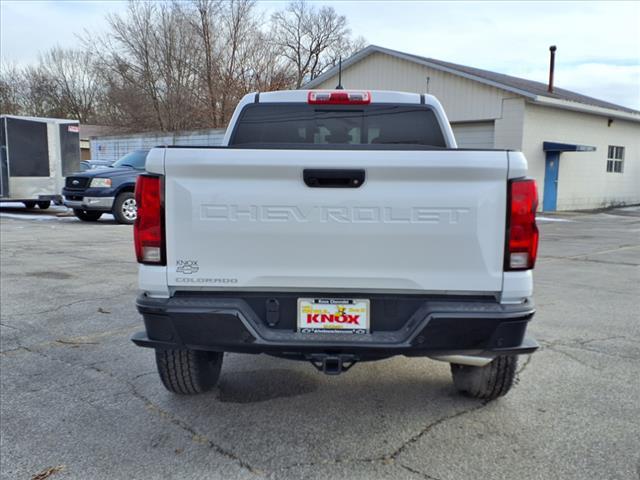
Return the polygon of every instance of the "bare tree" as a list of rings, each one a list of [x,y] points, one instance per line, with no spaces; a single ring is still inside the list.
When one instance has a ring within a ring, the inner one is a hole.
[[[95,119],[99,93],[102,87],[99,83],[89,55],[85,51],[55,48],[41,55],[38,65],[21,68],[5,65],[0,71],[0,100],[2,113],[49,117],[73,118],[85,123]]]
[[[243,70],[249,67],[248,60],[250,53],[252,40],[257,30],[256,22],[253,13],[255,5],[255,0],[232,0],[223,15],[223,36],[224,46],[222,50],[222,79],[221,90],[220,123],[225,125],[232,112],[231,111],[238,97],[244,93],[243,77]]]
[[[258,32],[255,36],[248,63],[250,70],[246,71],[244,82],[246,92],[255,91],[269,91],[285,89],[292,87],[296,79],[296,75],[288,61],[284,61],[281,55],[280,50],[271,40],[270,33]]]
[[[103,53],[102,67],[109,86],[109,96],[130,119],[135,119],[140,129],[156,129],[168,131],[190,128],[198,123],[199,117],[194,107],[197,103],[198,89],[197,66],[200,62],[200,49],[193,23],[181,3],[169,3],[131,2],[125,15],[109,15],[108,20],[111,30],[108,35],[99,42],[99,48]],[[136,111],[131,111],[129,101],[137,95],[141,97],[132,104]]]
[[[193,4],[197,13],[195,22],[203,53],[199,73],[204,92],[202,103],[207,112],[206,116],[214,127],[225,126],[241,96],[252,90],[266,90],[285,87],[291,84],[290,68],[280,59],[279,51],[270,40],[270,32],[262,30],[263,18],[256,12],[254,0],[233,0],[229,1],[209,0],[195,0]]]
[[[55,48],[43,54],[37,65],[20,68],[3,66],[0,70],[0,109],[5,112],[42,116],[60,116],[121,126],[134,130],[174,130],[225,126],[240,98],[248,92],[300,87],[305,81],[316,77],[338,61],[339,55],[346,56],[364,44],[364,40],[351,38],[345,17],[337,14],[332,7],[317,7],[300,0],[292,3],[266,21],[256,7],[256,0],[168,0],[161,2],[140,2],[131,0],[124,14],[107,15],[108,32],[98,38],[86,31],[81,50]]]
[[[104,52],[101,65],[108,79],[114,102],[118,102],[122,98],[128,99],[137,94],[142,94],[149,103],[150,108],[144,108],[136,111],[144,116],[149,110],[153,118],[142,122],[141,128],[155,127],[161,130],[165,130],[164,119],[161,111],[159,85],[160,80],[155,59],[156,55],[155,48],[153,18],[156,7],[151,3],[135,3],[131,2],[126,15],[108,15],[107,20],[111,30],[108,36],[100,42],[99,49]],[[120,108],[127,110],[127,106],[121,103]],[[129,116],[136,118],[135,114]]]
[[[23,107],[22,103],[24,98],[24,91],[22,78],[23,76],[19,68],[14,64],[3,63],[0,67],[0,113],[16,115],[23,113]]]
[[[224,7],[222,0],[193,0],[197,15],[194,20],[194,27],[200,38],[202,46],[203,60],[198,72],[204,88],[203,102],[205,105],[206,115],[213,127],[218,126],[218,105],[220,72],[219,45],[220,28],[218,18]]]
[[[66,117],[75,118],[74,114],[61,108],[62,103],[54,81],[43,69],[40,65],[36,66],[29,66],[22,68],[12,67],[5,70],[2,75],[2,80],[3,100],[2,113],[46,117]]]
[[[46,74],[40,66],[28,66],[23,70],[22,77],[24,91],[22,103],[23,103],[24,114],[43,117],[63,117],[64,113],[58,109],[60,104],[56,99],[55,85],[53,80]]]
[[[318,8],[302,0],[298,0],[289,4],[284,11],[280,11],[273,14],[274,34],[273,42],[281,49],[281,53],[292,65],[296,72],[295,87],[298,88],[306,81],[312,80],[321,74],[335,62],[336,52],[343,48],[349,49],[350,41],[350,31],[347,26],[346,17],[337,14],[332,7],[325,6]]]
[[[81,50],[67,49],[56,47],[41,56],[39,70],[35,76],[42,75],[53,88],[49,92],[49,100],[64,116],[78,119],[82,124],[87,122],[95,115],[96,101],[101,87],[98,76],[94,67],[94,63],[90,52]]]

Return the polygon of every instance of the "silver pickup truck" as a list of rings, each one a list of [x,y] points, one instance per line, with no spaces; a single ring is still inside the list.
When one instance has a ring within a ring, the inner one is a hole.
[[[203,392],[217,384],[224,352],[261,353],[308,361],[325,374],[339,374],[359,362],[401,355],[430,358],[450,363],[455,387],[465,394],[489,400],[505,394],[513,384],[518,354],[530,354],[538,345],[524,335],[533,313],[532,276],[539,238],[535,220],[537,197],[535,181],[527,178],[527,163],[521,152],[459,149],[440,103],[430,95],[381,91],[294,91],[247,94],[236,108],[222,147],[152,148],[136,187],[138,214],[134,229],[136,253],[140,263],[138,308],[146,327],[132,339],[138,345],[155,349],[159,376],[170,391],[183,394]]]

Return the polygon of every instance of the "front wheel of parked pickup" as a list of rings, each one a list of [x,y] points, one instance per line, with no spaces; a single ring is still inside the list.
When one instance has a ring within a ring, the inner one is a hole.
[[[171,392],[178,394],[190,395],[206,392],[215,386],[219,378],[223,360],[223,352],[210,352],[187,350],[158,350],[156,352],[156,363],[159,375],[165,388]]]
[[[74,209],[73,212],[75,216],[79,219],[83,221],[92,222],[96,222],[102,216],[102,212],[98,211],[91,211],[78,209]]]
[[[492,400],[505,395],[513,386],[516,374],[517,360],[517,356],[499,356],[488,364],[482,367],[470,366],[451,363],[451,370],[454,384],[458,391],[468,396],[486,400]]]
[[[117,222],[121,224],[132,224],[135,222],[137,215],[137,207],[134,192],[122,192],[116,198],[113,207],[113,214]]]
[[[49,208],[51,204],[51,201],[38,201],[37,204],[38,208],[42,210],[45,210]]]

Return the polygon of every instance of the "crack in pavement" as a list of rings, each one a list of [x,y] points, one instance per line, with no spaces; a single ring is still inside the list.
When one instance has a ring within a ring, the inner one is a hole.
[[[584,365],[597,370],[602,370],[591,366],[576,357],[555,347],[562,347],[589,352],[597,353],[617,358],[632,360],[640,360],[640,357],[616,353],[608,352],[593,348],[587,348],[585,345],[596,342],[618,339],[624,339],[635,343],[638,341],[626,336],[619,335],[607,337],[583,340],[577,339],[566,341],[554,340],[556,341],[548,341],[540,340],[541,345],[564,355]]]
[[[617,264],[625,266],[639,266],[636,264],[626,263],[610,262],[586,258],[590,256],[597,255],[618,252],[616,251],[631,249],[640,247],[638,244],[624,244],[612,249],[603,250],[575,255],[562,256],[546,255],[540,255],[539,258],[545,264],[547,260],[551,262],[562,260],[583,261],[598,263],[602,263]]]
[[[427,425],[419,432],[408,439],[402,445],[389,455],[384,458],[389,458],[395,461],[408,447],[414,444],[418,441],[425,435],[438,426],[445,423],[470,413],[472,413],[485,407],[490,402],[482,401],[477,405],[460,411],[453,414],[442,417]]]
[[[148,412],[152,412],[161,418],[168,421],[172,424],[190,435],[192,442],[205,445],[219,454],[255,476],[264,477],[264,473],[260,470],[254,467],[234,453],[217,444],[207,437],[201,434],[189,424],[153,403],[150,399],[138,391],[137,387],[130,381],[120,377],[106,370],[99,368],[94,365],[78,363],[71,363],[59,358],[47,354],[41,351],[22,346],[20,348],[50,360],[56,361],[70,367],[76,367],[97,372],[108,377],[114,381],[123,383],[129,388],[132,395],[143,403]],[[84,403],[89,403],[85,398]]]
[[[24,347],[22,343],[19,340],[15,339],[19,346],[19,347],[8,350],[4,350],[0,351],[0,355],[3,355],[18,351],[31,352],[31,349],[50,347],[92,345],[101,343],[93,341],[125,333],[132,333],[140,329],[136,326],[123,327],[118,329],[93,334],[89,335],[66,338],[58,338],[54,340],[46,341]]]
[[[519,375],[523,373],[530,363],[533,357],[533,354],[529,354],[528,356],[527,354],[527,359],[522,363],[521,367],[517,370],[516,374]]]
[[[602,369],[594,366],[571,354],[559,349],[555,346],[549,345],[544,348],[546,348],[569,358],[581,365],[588,368],[593,369],[591,370],[601,371]]]
[[[596,338],[589,338],[585,339],[581,338],[557,339],[541,340],[541,342],[551,345],[561,345],[566,346],[585,345],[591,343],[611,340],[618,339],[622,339],[627,340],[631,342],[639,342],[640,340],[633,337],[622,335],[615,335],[611,336]]]
[[[133,259],[129,261],[121,260],[115,260],[111,258],[105,258],[104,261],[107,261],[111,264],[122,264],[131,265],[132,267],[136,267],[139,265]],[[72,254],[65,253],[65,257],[72,258],[88,262],[94,262],[99,261],[99,259],[86,257],[81,256]]]
[[[110,300],[126,295],[131,295],[131,291],[129,290],[115,295],[104,297],[96,297],[85,299],[78,300],[59,305],[53,308],[35,312],[28,312],[12,315],[14,317],[21,317],[29,315],[40,315],[46,313],[52,313],[71,306],[82,303],[89,302],[96,302],[101,301]]]
[[[531,362],[533,358],[533,354],[529,354],[526,359],[521,365],[519,369],[516,371],[516,375],[514,381],[513,387],[517,386],[520,382],[521,376],[527,368]]]
[[[628,337],[620,335],[615,335],[617,336],[612,336],[601,338],[590,339],[584,340],[575,340],[575,342],[582,346],[592,343],[600,341],[605,341],[617,339],[628,339]]]
[[[441,480],[438,478],[430,475],[420,471],[412,468],[404,464],[400,463],[398,465],[402,468],[408,471],[425,479],[426,480]]]
[[[132,394],[144,403],[147,410],[155,413],[161,418],[167,420],[184,431],[190,434],[193,442],[205,445],[227,459],[232,461],[244,469],[257,476],[265,476],[262,471],[252,466],[247,462],[243,460],[236,454],[220,446],[204,435],[200,434],[191,426],[186,422],[168,412],[152,402],[149,398],[140,393],[133,384],[126,382],[130,386]]]
[[[584,351],[596,353],[616,358],[631,360],[640,360],[640,357],[631,355],[624,355],[624,354],[608,352],[601,350],[593,348],[587,348],[583,346],[578,347],[573,345],[562,345],[567,348],[571,348]]]
[[[390,453],[376,457],[364,458],[339,458],[324,460],[317,462],[302,462],[293,464],[279,468],[275,471],[280,472],[290,470],[302,467],[314,467],[324,465],[334,465],[356,463],[382,463],[388,465],[395,464],[410,471],[407,466],[395,461],[406,449],[414,444],[436,427],[447,422],[479,410],[485,407],[491,401],[482,401],[482,402],[469,408],[457,412],[437,419],[424,427],[420,431],[401,443],[399,447]],[[431,480],[440,480],[425,473],[416,470],[412,472],[422,476],[423,478]]]
[[[617,265],[624,266],[628,266],[635,267],[640,266],[640,264],[636,263],[624,262],[618,262],[602,260],[594,259],[585,257],[583,258],[567,258],[568,260],[573,261],[579,261],[596,263],[601,264]]]
[[[15,348],[7,350],[0,351],[0,355],[7,355],[11,354],[15,352],[23,351],[27,352],[31,352],[28,348],[21,346],[18,341],[19,346]]]
[[[0,326],[1,326],[12,329],[18,331],[22,331],[19,328],[5,323],[0,322]]]

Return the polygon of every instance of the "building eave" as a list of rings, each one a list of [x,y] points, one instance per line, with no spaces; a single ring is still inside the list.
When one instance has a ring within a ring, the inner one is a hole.
[[[640,123],[640,113],[638,114],[611,109],[575,102],[542,96],[536,96],[531,100],[531,103],[544,106],[601,116],[605,117],[625,120]]]

